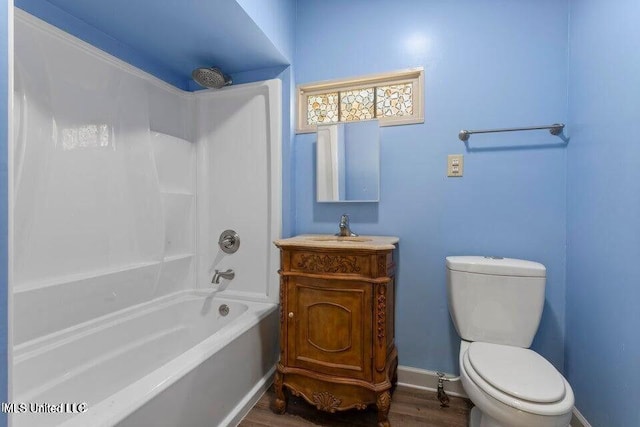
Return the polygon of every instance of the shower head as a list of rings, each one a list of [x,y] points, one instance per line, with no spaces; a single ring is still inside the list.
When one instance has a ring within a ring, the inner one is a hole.
[[[213,88],[218,89],[224,86],[229,85],[233,82],[230,77],[226,75],[224,75],[220,69],[213,67],[208,68],[199,68],[195,69],[192,73],[192,78],[200,85],[207,88]]]

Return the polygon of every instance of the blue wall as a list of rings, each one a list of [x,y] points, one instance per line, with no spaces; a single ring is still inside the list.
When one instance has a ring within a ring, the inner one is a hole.
[[[572,2],[570,12],[569,109],[571,140],[568,149],[568,218],[566,372],[576,394],[576,405],[593,426],[614,427],[640,426],[640,271],[637,266],[640,255],[640,146],[635,130],[640,122],[638,99],[640,83],[640,58],[637,54],[640,38],[637,25],[640,14],[640,3],[636,0],[582,0]]]
[[[351,226],[357,233],[395,235],[400,237],[397,290],[396,331],[400,365],[457,373],[459,339],[448,317],[444,259],[447,255],[490,254],[535,260],[544,263],[548,269],[547,294],[542,323],[533,346],[562,371],[564,365],[566,197],[565,185],[566,145],[546,132],[527,132],[496,135],[473,135],[467,148],[457,137],[458,130],[545,124],[567,120],[566,74],[568,1],[548,0],[527,1],[421,0],[398,2],[359,0],[298,1],[296,29],[295,76],[296,84],[421,66],[425,67],[425,124],[381,128],[381,203],[321,204],[315,202],[314,161],[315,135],[298,135],[295,140],[295,181],[296,233],[335,233],[340,214],[351,213]],[[465,175],[461,178],[446,178],[447,154],[465,153]]]
[[[290,63],[293,59],[294,47],[294,24],[296,12],[296,0],[237,0],[237,2],[253,20]]]
[[[8,228],[8,132],[8,76],[9,71],[8,52],[8,8],[6,4],[0,6],[0,402],[7,402],[7,377],[8,313],[7,306],[8,291],[7,260],[8,244],[7,240]],[[7,422],[5,414],[0,413],[0,427],[5,426]]]

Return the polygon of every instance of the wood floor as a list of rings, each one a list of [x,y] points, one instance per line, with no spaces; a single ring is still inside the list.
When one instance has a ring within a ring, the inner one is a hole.
[[[377,426],[377,412],[374,406],[362,411],[352,410],[334,414],[318,411],[303,399],[289,396],[287,411],[284,415],[278,415],[272,412],[271,407],[275,395],[271,387],[255,405],[244,419],[240,422],[239,427],[262,427],[335,426],[346,427]],[[397,387],[393,394],[389,417],[392,427],[468,427],[468,415],[472,405],[467,399],[452,397],[448,408],[441,408],[434,392]]]

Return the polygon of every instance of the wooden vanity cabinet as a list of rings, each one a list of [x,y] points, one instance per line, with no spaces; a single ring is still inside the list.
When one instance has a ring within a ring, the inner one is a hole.
[[[280,360],[277,366],[275,385],[276,392],[275,411],[281,413],[286,411],[287,400],[284,388],[296,396],[300,396],[320,410],[334,412],[355,408],[364,409],[371,404],[378,406],[378,426],[389,426],[388,417],[392,385],[396,383],[397,353],[394,341],[394,279],[393,244],[365,245],[352,248],[298,246],[301,237],[276,241],[281,253],[280,286],[281,315],[280,320]],[[394,244],[398,239],[388,237]]]

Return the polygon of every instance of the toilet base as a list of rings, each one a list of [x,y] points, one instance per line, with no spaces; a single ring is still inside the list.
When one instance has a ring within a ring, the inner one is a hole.
[[[475,406],[471,409],[471,411],[469,415],[469,427],[479,427],[480,425],[481,413],[479,409]]]
[[[502,424],[488,415],[482,413],[478,407],[474,406],[470,412],[469,421],[469,427],[509,427]]]

